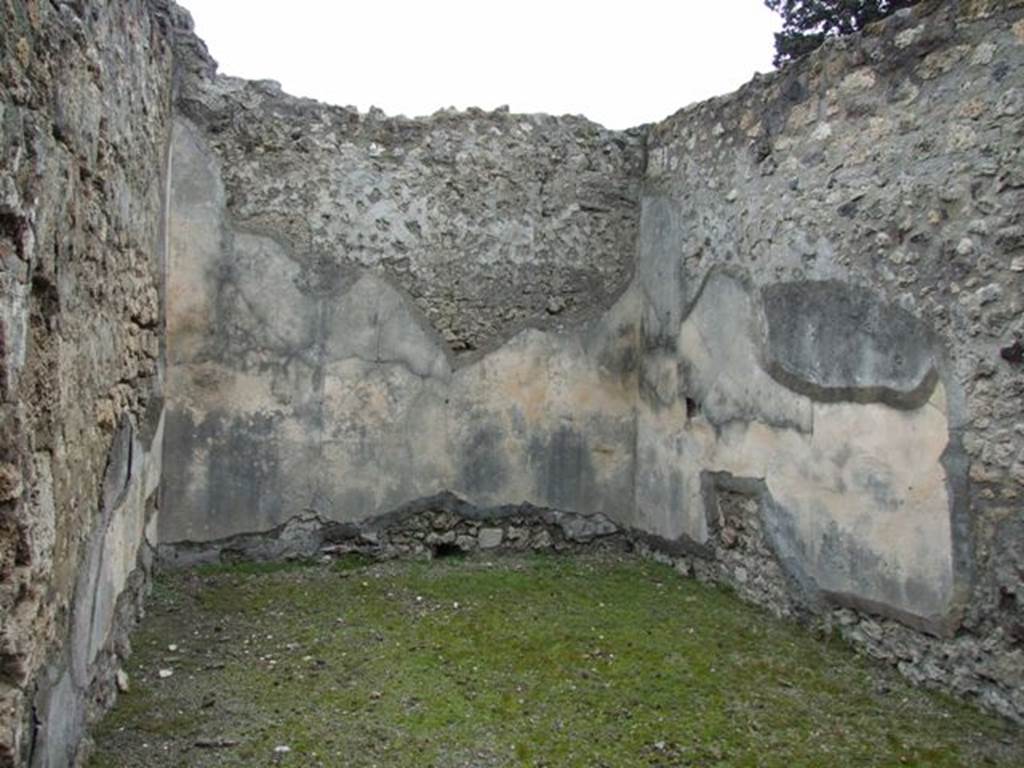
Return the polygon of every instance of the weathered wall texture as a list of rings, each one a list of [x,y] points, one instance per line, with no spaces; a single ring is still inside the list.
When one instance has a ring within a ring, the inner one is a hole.
[[[163,541],[208,540],[276,526],[298,515],[357,521],[449,489],[483,506],[513,501],[583,511],[616,513],[632,504],[634,319],[626,309],[608,312],[631,278],[639,217],[638,198],[643,162],[642,132],[609,132],[581,118],[446,111],[425,119],[393,118],[291,98],[272,85],[218,77],[208,70],[183,82],[174,137],[168,327],[170,492],[160,534]]]
[[[113,681],[145,580],[151,543],[184,563],[228,545],[281,554],[292,540],[316,546],[337,534],[363,548],[385,537],[395,549],[429,550],[427,525],[470,547],[626,539],[701,577],[724,580],[779,613],[817,616],[915,679],[945,686],[1024,720],[1024,86],[1024,9],[1020,2],[927,3],[740,90],[634,132],[608,132],[580,118],[451,111],[412,121],[290,98],[273,85],[220,77],[184,13],[165,0],[76,3],[0,0],[0,764],[70,765],[87,720],[113,696]]]
[[[202,68],[183,85],[174,137],[168,332],[167,502],[159,532],[166,550],[286,527],[289,520],[359,521],[447,491],[482,509],[521,504],[603,515],[681,558],[699,575],[726,580],[780,613],[819,614],[917,679],[940,682],[1015,717],[1024,714],[1024,598],[1020,501],[1024,480],[1022,158],[1024,23],[1018,4],[926,3],[859,36],[832,44],[795,66],[642,130],[614,134],[580,120],[469,111],[409,121],[291,99],[270,83],[243,83]]]
[[[88,716],[110,698],[123,640],[118,632],[133,615],[132,597],[138,590],[137,556],[159,477],[162,206],[170,109],[170,46],[142,0],[63,3],[7,0],[0,2],[0,646],[0,765],[69,766]]]
[[[484,357],[457,357],[408,292],[386,269],[360,269],[329,253],[313,261],[297,252],[287,239],[253,231],[235,223],[221,170],[224,166],[193,123],[180,118],[174,130],[168,335],[170,409],[167,436],[169,494],[160,529],[161,541],[208,540],[276,526],[295,516],[314,514],[330,520],[358,520],[387,512],[408,502],[449,489],[482,506],[512,502],[615,515],[632,505],[635,324],[628,295],[604,316],[575,331],[526,329]],[[484,275],[501,265],[478,261],[466,254],[459,269]],[[604,266],[600,237],[595,239],[590,272],[597,277]],[[584,238],[576,226],[566,223],[565,241]],[[491,215],[476,223],[463,214],[464,226],[493,226]],[[542,291],[547,269],[539,264],[534,289]],[[433,186],[448,185],[447,170],[438,172]],[[424,291],[444,288],[427,280]],[[603,145],[588,148],[604,158]]]
[[[637,198],[643,164],[642,131],[612,132],[581,118],[482,112],[440,112],[429,118],[388,117],[375,110],[368,114],[287,96],[273,82],[251,82],[225,77],[188,78],[178,99],[179,111],[199,129],[220,167],[231,223],[246,231],[280,240],[300,268],[304,289],[335,292],[361,270],[369,269],[403,290],[456,353],[493,349],[523,327],[554,328],[592,317],[611,304],[631,277],[638,221]]]
[[[860,620],[846,611],[835,616],[846,632],[919,679],[940,680],[1008,714],[1024,714],[1024,572],[1021,501],[1024,490],[1024,376],[1019,349],[1024,332],[1024,10],[1007,3],[993,16],[983,4],[925,4],[857,37],[830,45],[804,62],[724,97],[684,110],[651,129],[637,280],[647,299],[638,421],[636,524],[672,539],[681,534],[720,550],[734,544],[738,531],[713,525],[717,495],[742,491],[760,507],[762,533],[794,584],[785,603],[847,605],[902,621]],[[731,578],[741,584],[756,576],[749,567]],[[922,628],[944,640],[910,632],[903,625]]]

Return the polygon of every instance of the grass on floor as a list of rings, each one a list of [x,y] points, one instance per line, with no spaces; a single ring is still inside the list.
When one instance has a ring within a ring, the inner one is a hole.
[[[818,641],[797,626],[772,619],[724,590],[683,579],[663,565],[607,555],[583,557],[538,556],[378,564],[355,560],[326,565],[234,566],[167,575],[158,580],[129,665],[131,689],[97,728],[92,768],[184,766],[378,766],[385,768],[528,766],[625,768],[631,766],[1024,766],[1024,734],[947,697],[914,689],[890,671],[859,658],[839,641]]]

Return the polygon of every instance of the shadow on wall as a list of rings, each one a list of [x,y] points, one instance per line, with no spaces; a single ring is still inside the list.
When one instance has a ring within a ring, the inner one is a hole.
[[[664,540],[700,548],[711,543],[709,476],[757,484],[766,541],[809,607],[825,598],[885,611],[931,632],[950,632],[956,616],[950,484],[942,461],[950,443],[945,384],[939,382],[937,342],[917,319],[866,289],[834,280],[772,283],[758,289],[743,270],[712,268],[695,288],[675,258],[683,233],[670,200],[645,199],[639,260],[634,280],[607,314],[581,329],[564,332],[525,330],[485,356],[464,363],[452,354],[407,294],[371,271],[319,270],[280,239],[242,230],[230,222],[217,160],[194,125],[180,119],[175,129],[168,334],[167,503],[160,520],[161,543],[207,542],[273,529],[303,515],[344,522],[371,519],[420,499],[451,491],[480,509],[521,503],[608,518]]]
[[[584,331],[558,334],[527,329],[487,356],[468,363],[456,360],[409,296],[385,278],[368,271],[331,270],[325,279],[311,280],[309,262],[272,237],[238,230],[228,219],[216,161],[193,126],[181,120],[175,129],[168,329],[168,509],[161,519],[161,541],[204,541],[272,527],[310,511],[327,519],[351,521],[380,515],[413,500],[450,490],[483,507],[514,501],[619,516],[631,506],[634,427],[632,293]]]
[[[949,633],[956,621],[951,492],[943,462],[950,442],[945,391],[936,374],[934,342],[916,320],[896,308],[886,307],[865,289],[834,283],[775,284],[762,291],[760,302],[745,278],[717,269],[709,272],[674,342],[650,353],[643,374],[658,381],[640,391],[661,393],[641,399],[638,409],[637,525],[672,540],[681,536],[703,543],[711,536],[707,515],[708,476],[725,477],[757,484],[767,539],[795,583],[814,586],[808,593],[886,611],[929,631]],[[843,370],[836,364],[829,339],[843,339]],[[781,314],[767,299],[797,293]],[[868,319],[887,315],[883,333],[876,333]],[[845,305],[856,304],[855,314],[823,311]],[[913,332],[889,333],[902,325]]]

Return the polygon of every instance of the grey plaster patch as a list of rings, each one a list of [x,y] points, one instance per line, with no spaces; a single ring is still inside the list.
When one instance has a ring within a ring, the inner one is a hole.
[[[677,203],[669,195],[647,194],[642,198],[637,279],[649,309],[643,326],[644,346],[647,351],[658,350],[669,352],[674,351],[676,329],[682,318],[682,308],[685,303],[686,286],[681,268],[681,251],[684,242],[681,214]]]
[[[339,300],[327,302],[325,309],[329,323],[326,342],[326,354],[329,361],[355,357],[367,362],[401,364],[419,377],[447,378],[450,368],[443,342],[410,301],[386,281],[367,273],[362,275]]]
[[[766,371],[790,388],[821,401],[883,402],[894,407],[913,408],[922,405],[931,394],[937,379],[933,336],[922,322],[903,309],[886,303],[874,291],[861,286],[834,281],[810,281],[772,284],[762,288],[762,299],[767,322]]]
[[[215,287],[215,314],[209,327],[209,349],[221,359],[237,356],[234,362],[238,366],[268,364],[280,359],[299,358],[309,363],[314,362],[320,329],[316,300],[310,300],[302,282],[302,265],[293,260],[289,251],[271,238],[240,232],[232,232],[230,252],[218,263]]]
[[[483,424],[474,430],[465,445],[460,463],[461,484],[470,494],[491,493],[501,489],[506,479],[505,451],[503,444],[504,438],[500,427]]]
[[[805,398],[777,384],[760,368],[762,322],[750,294],[750,288],[741,277],[717,269],[709,271],[699,294],[681,327],[677,346],[679,358],[678,397],[687,400],[689,412],[698,412],[718,428],[733,422],[759,422],[809,433],[812,428],[811,404]]]
[[[127,492],[132,469],[134,433],[131,422],[127,417],[123,417],[115,434],[108,455],[106,469],[104,475],[102,507],[105,517],[123,502]]]
[[[65,768],[74,764],[79,742],[84,731],[86,716],[83,690],[75,686],[70,672],[66,670],[61,674],[58,669],[51,669],[49,674],[58,676],[55,680],[46,682],[37,696],[35,704],[35,717],[38,721],[33,752],[28,763],[33,768]]]

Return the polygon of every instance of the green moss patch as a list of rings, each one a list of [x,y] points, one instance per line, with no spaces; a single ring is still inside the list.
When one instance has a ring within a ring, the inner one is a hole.
[[[136,635],[129,670],[132,688],[98,727],[92,766],[347,766],[351,767],[630,766],[1024,766],[1024,737],[1020,730],[942,695],[914,689],[892,672],[860,658],[840,642],[816,640],[798,626],[772,619],[723,590],[682,579],[664,566],[605,554],[591,557],[465,558],[440,561],[266,569],[237,566],[164,576],[157,582],[147,618]]]

